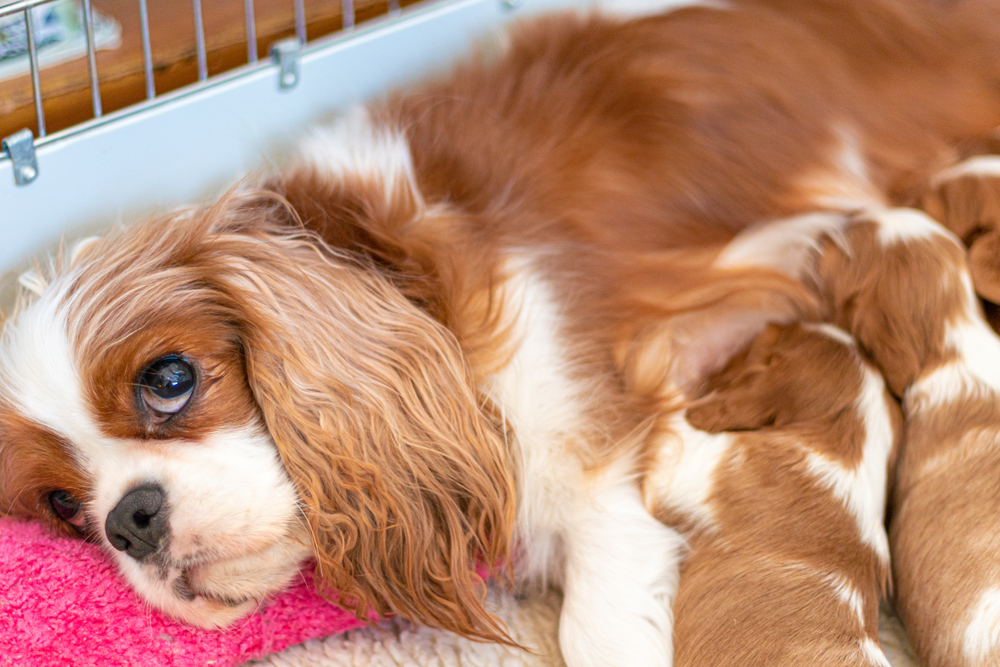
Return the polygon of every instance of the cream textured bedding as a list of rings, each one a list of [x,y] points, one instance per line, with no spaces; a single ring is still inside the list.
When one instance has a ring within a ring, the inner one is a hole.
[[[535,649],[530,653],[495,645],[474,643],[450,633],[415,626],[405,621],[394,619],[377,626],[354,631],[320,640],[314,640],[287,649],[281,653],[250,663],[245,667],[392,667],[401,666],[436,667],[563,667],[557,640],[560,597],[555,593],[519,598],[507,592],[492,590],[490,594],[495,613],[506,622],[516,640]],[[895,618],[883,613],[881,627],[882,643],[893,667],[918,667],[917,661],[913,658],[901,628]]]

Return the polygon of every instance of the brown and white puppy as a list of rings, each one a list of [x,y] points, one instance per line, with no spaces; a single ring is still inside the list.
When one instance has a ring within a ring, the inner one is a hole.
[[[996,0],[738,0],[631,20],[599,15],[564,15],[518,26],[502,53],[474,58],[449,75],[314,129],[285,168],[264,183],[229,194],[214,205],[177,212],[81,246],[59,270],[28,282],[36,294],[5,326],[0,354],[0,509],[13,515],[40,518],[104,544],[137,590],[154,605],[201,626],[229,624],[287,583],[304,560],[315,557],[319,581],[359,614],[392,612],[476,638],[507,639],[483,605],[483,586],[472,566],[507,559],[518,578],[560,584],[565,594],[559,637],[568,665],[668,665],[682,537],[652,516],[639,490],[652,453],[671,432],[682,388],[719,366],[769,320],[815,314],[816,302],[796,281],[804,254],[753,256],[722,248],[748,224],[823,208],[855,208],[908,199],[955,156],[954,146],[1000,126],[1000,33]]]
[[[891,392],[902,401],[906,432],[890,484],[890,536],[896,605],[919,656],[930,666],[992,665],[1000,661],[1000,608],[996,603],[1000,574],[995,555],[1000,545],[1000,518],[994,510],[998,497],[994,490],[1000,458],[1000,339],[985,320],[966,261],[965,249],[956,237],[926,215],[913,209],[877,209],[850,215],[828,214],[795,218],[745,233],[733,244],[737,257],[801,256],[797,275],[818,295],[820,316],[849,332],[865,355],[877,366]],[[817,373],[815,381],[820,386],[824,376]]]
[[[852,221],[839,243],[827,242],[818,266],[818,276],[834,321],[852,332],[881,369],[894,393],[902,398],[906,422],[906,440],[898,461],[892,504],[890,531],[897,606],[919,656],[930,666],[990,665],[1000,663],[1000,568],[996,556],[1000,547],[997,481],[1000,468],[1000,339],[985,321],[966,262],[964,249],[957,238],[928,218],[909,210],[860,216]]]
[[[736,667],[747,665],[888,666],[878,640],[878,608],[889,579],[889,549],[883,523],[889,463],[903,422],[898,405],[886,389],[881,376],[860,353],[849,335],[829,324],[771,325],[703,386],[708,395],[693,403],[659,461],[677,460],[675,465],[662,465],[647,477],[647,496],[656,495],[662,519],[686,527],[691,551],[683,566],[675,608],[676,665]]]

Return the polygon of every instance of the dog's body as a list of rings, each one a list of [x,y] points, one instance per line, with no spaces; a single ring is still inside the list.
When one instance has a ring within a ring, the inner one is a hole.
[[[822,316],[814,295],[799,283],[822,224],[801,234],[805,242],[728,242],[745,226],[816,209],[851,210],[914,201],[933,173],[955,161],[964,146],[1000,126],[1000,35],[988,0],[939,3],[928,0],[743,0],[635,20],[569,15],[521,26],[499,53],[463,66],[448,77],[315,130],[288,166],[257,191],[232,194],[213,207],[184,211],[77,248],[64,270],[4,329],[0,498],[10,514],[53,517],[113,547],[125,575],[153,604],[204,626],[230,622],[289,579],[308,555],[317,558],[319,577],[361,613],[392,611],[477,638],[503,638],[503,632],[484,609],[474,565],[508,560],[520,579],[557,582],[566,594],[559,635],[568,665],[664,665],[671,661],[671,612],[684,540],[660,520],[644,478],[672,463],[661,455],[683,395],[769,321]]]

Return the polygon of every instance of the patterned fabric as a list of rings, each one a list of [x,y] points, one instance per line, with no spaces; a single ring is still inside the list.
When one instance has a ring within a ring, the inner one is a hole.
[[[77,0],[55,0],[31,9],[39,65],[42,69],[65,62],[85,57],[87,53],[87,43],[81,3]],[[0,81],[27,75],[30,70],[25,12],[21,11],[11,15],[0,17]],[[122,27],[115,19],[93,11],[94,50],[116,49],[121,45]]]
[[[82,7],[72,0],[57,0],[50,3],[35,7],[31,10],[35,34],[36,46],[39,50],[55,42],[64,42],[69,40],[75,35],[82,35],[84,28],[82,17]],[[0,60],[26,55],[28,51],[26,19],[25,12],[18,13],[0,18]]]

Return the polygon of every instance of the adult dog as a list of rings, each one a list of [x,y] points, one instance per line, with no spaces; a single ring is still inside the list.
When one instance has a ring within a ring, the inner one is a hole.
[[[500,48],[478,55],[446,76],[312,130],[289,165],[265,182],[239,188],[213,205],[183,210],[78,246],[54,275],[30,283],[36,293],[4,329],[0,415],[0,497],[6,513],[43,518],[106,545],[131,583],[153,604],[194,624],[223,625],[246,613],[314,557],[320,581],[360,614],[393,612],[478,639],[507,639],[485,608],[476,564],[506,563],[519,579],[555,582],[565,591],[559,638],[568,665],[661,665],[671,663],[671,603],[677,588],[683,539],[642,493],[651,466],[671,466],[662,452],[685,393],[770,321],[814,317],[822,309],[799,281],[809,246],[779,239],[734,257],[722,251],[737,232],[753,224],[810,211],[872,209],[915,201],[935,172],[956,162],[964,147],[1000,126],[1000,5],[990,0],[734,0],[630,20],[601,15],[561,15],[518,26]]]

